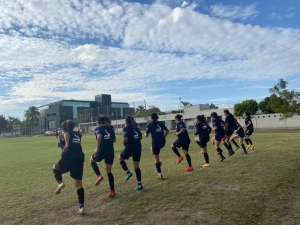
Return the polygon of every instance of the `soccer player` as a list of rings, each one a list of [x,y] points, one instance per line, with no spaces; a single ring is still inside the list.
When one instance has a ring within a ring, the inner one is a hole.
[[[235,120],[235,135],[231,136],[230,141],[231,139],[232,143],[236,146],[236,151],[241,147],[236,143],[234,139],[235,139],[239,138],[239,142],[242,147],[244,151],[243,154],[248,154],[248,153],[243,143],[243,140],[245,136],[244,133],[243,127],[239,124],[237,120]]]
[[[90,160],[91,166],[97,176],[96,183],[95,181],[95,186],[98,186],[104,178],[103,177],[100,172],[99,168],[96,162],[100,162],[104,159],[106,166],[106,171],[109,181],[110,188],[110,192],[107,197],[114,197],[116,194],[114,186],[114,177],[111,171],[113,162],[114,160],[114,146],[113,146],[116,141],[115,133],[111,126],[107,125],[107,117],[104,115],[100,115],[96,120],[97,127],[95,130],[97,141],[96,148],[94,153],[91,157]]]
[[[255,145],[252,142],[250,138],[250,137],[253,133],[254,129],[250,114],[249,112],[245,112],[243,115],[243,116],[245,120],[245,127],[244,125],[245,133],[245,138],[244,138],[247,145],[247,150],[250,149],[250,150],[254,150]]]
[[[195,126],[196,128],[196,132],[193,134],[199,136],[195,138],[196,143],[200,146],[201,150],[201,154],[205,155],[204,156],[205,162],[206,162],[204,166],[203,164],[203,167],[211,167],[210,163],[209,162],[209,157],[207,151],[207,143],[209,142],[210,138],[210,136],[209,135],[212,129],[211,128],[207,123],[205,120],[204,115],[198,115],[196,118]]]
[[[182,115],[177,115],[175,116],[176,128],[174,135],[178,137],[178,138],[171,146],[171,147],[173,151],[177,156],[178,157],[177,162],[178,165],[183,159],[178,150],[178,148],[180,148],[182,147],[184,153],[187,161],[188,163],[188,167],[184,170],[188,171],[192,171],[193,169],[192,165],[191,158],[188,151],[189,151],[190,140],[189,135],[186,129],[185,123],[182,120]]]
[[[125,147],[125,148],[121,153],[118,158],[121,166],[126,173],[127,175],[124,181],[128,181],[132,176],[132,174],[129,170],[125,161],[123,160],[128,160],[131,156],[133,160],[134,169],[136,174],[137,182],[138,183],[136,188],[134,189],[139,190],[143,189],[143,186],[141,180],[141,171],[139,167],[139,166],[141,155],[142,148],[141,143],[142,135],[139,128],[138,127],[133,118],[134,117],[128,116],[125,121],[125,127],[123,130],[123,136],[124,138],[123,143]]]
[[[62,174],[70,172],[70,176],[74,179],[75,187],[76,188],[79,202],[79,209],[78,214],[85,214],[84,205],[84,189],[82,185],[83,165],[85,156],[82,150],[81,141],[81,134],[73,130],[75,126],[74,122],[70,120],[63,123],[62,122],[62,127],[63,133],[60,134],[60,145],[62,149],[62,153],[61,158],[57,163],[53,165],[53,170],[54,176],[58,184],[55,194],[60,194],[65,185],[62,178]]]
[[[225,132],[224,127],[225,127],[225,123],[223,120],[219,119],[217,114],[218,113],[214,112],[212,114],[211,112],[212,124],[213,126],[212,131],[215,131],[215,135],[211,140],[215,147],[218,153],[219,156],[220,154],[220,162],[224,161],[225,159],[225,158],[222,153],[223,152],[221,148],[220,149],[220,144],[222,140],[225,136]]]
[[[230,138],[231,136],[234,132],[235,124],[235,120],[232,114],[226,109],[225,111],[224,109],[225,122],[225,136],[222,141],[224,145],[227,149],[228,151],[228,155],[231,156],[234,154],[235,154],[230,143]]]
[[[157,178],[159,179],[163,179],[163,176],[161,170],[161,166],[162,164],[159,158],[160,150],[165,146],[166,140],[166,136],[168,135],[169,131],[166,127],[162,122],[158,121],[159,118],[156,113],[152,113],[150,117],[151,121],[152,122],[148,124],[145,134],[146,139],[149,135],[149,133],[151,133],[152,141],[152,148],[151,146],[150,151],[154,156],[155,164],[158,174]]]

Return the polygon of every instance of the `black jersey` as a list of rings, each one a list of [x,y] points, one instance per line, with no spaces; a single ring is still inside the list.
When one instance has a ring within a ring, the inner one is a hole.
[[[134,150],[135,149],[141,149],[141,139],[142,135],[139,128],[134,128],[131,126],[126,126],[123,130],[123,136],[128,138],[128,140],[125,146],[126,147]]]
[[[101,134],[102,138],[99,148],[99,153],[110,152],[114,152],[114,147],[113,145],[115,137],[115,133],[111,126],[100,126],[95,129],[95,133],[96,137],[100,134]]]
[[[79,133],[75,131],[71,132],[73,133],[70,133],[69,147],[67,152],[62,152],[61,158],[67,160],[71,160],[84,159],[84,155],[82,151],[81,141],[82,135]],[[65,141],[64,139],[60,141],[64,144],[60,146],[65,146]]]
[[[199,135],[200,140],[201,138],[202,137],[208,137],[211,132],[211,128],[208,124],[203,122],[199,122],[199,123],[195,125],[196,130],[195,135]]]
[[[235,126],[235,120],[232,114],[229,114],[227,117],[226,115],[225,122],[227,125],[227,130],[234,130]]]
[[[151,133],[152,141],[152,147],[160,147],[165,145],[165,140],[166,142],[164,131],[167,130],[166,125],[159,121],[153,121],[149,124],[148,125],[146,131],[147,134]]]
[[[213,127],[217,127],[217,130],[216,128],[215,133],[222,133],[224,132],[225,134],[224,126],[225,128],[225,123],[222,119],[216,118],[212,123]]]
[[[189,137],[188,132],[187,132],[185,123],[182,121],[180,121],[180,122],[176,124],[176,132],[181,132],[179,131],[183,128],[185,128],[185,131],[179,135],[178,134],[178,139],[190,140],[189,139]]]
[[[240,137],[243,132],[244,134],[244,131],[241,125],[236,121],[235,122],[235,130],[238,130],[237,133]]]
[[[252,121],[250,116],[248,117],[246,117],[245,119],[245,123],[246,127],[249,123],[250,121],[251,123],[251,125],[250,125],[245,129],[249,130],[253,130],[254,129]]]

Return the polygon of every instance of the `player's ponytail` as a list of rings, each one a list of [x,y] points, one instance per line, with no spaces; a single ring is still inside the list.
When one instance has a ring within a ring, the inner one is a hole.
[[[183,116],[178,114],[174,117],[176,118],[174,119],[181,120]]]
[[[66,128],[65,126],[66,132],[71,133],[72,133],[75,127],[75,123],[71,120],[67,120],[69,121],[66,121]]]

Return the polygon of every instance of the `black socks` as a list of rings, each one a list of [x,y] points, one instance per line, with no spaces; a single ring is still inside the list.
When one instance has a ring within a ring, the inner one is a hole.
[[[175,154],[179,157],[181,156],[177,148],[175,147],[172,148],[172,149]]]
[[[204,152],[204,158],[206,163],[209,163],[209,157],[207,152]]]
[[[200,142],[198,141],[195,142],[201,147]]]
[[[156,168],[158,173],[161,174],[161,163],[159,162],[155,164]]]
[[[189,166],[192,166],[191,159],[190,155],[188,154],[185,155],[185,156]]]
[[[220,157],[224,157],[222,153],[222,151],[220,147],[219,147],[215,150],[217,150],[220,156]]]
[[[232,140],[232,142],[237,148],[238,146],[238,145],[235,140]]]
[[[250,138],[248,138],[248,143],[249,141],[250,145],[254,145],[253,144]]]
[[[114,190],[114,177],[112,173],[108,173],[107,175],[109,180],[110,189],[113,190]]]
[[[84,207],[84,190],[85,189],[81,188],[77,190],[78,199],[80,207],[80,208]]]
[[[62,179],[62,175],[60,171],[56,169],[53,169],[54,176],[56,180],[59,184],[61,184],[63,180]]]
[[[123,170],[127,173],[129,171],[126,163],[123,159],[121,162],[120,160],[120,164]]]
[[[241,144],[242,148],[243,148],[244,152],[247,152],[245,147],[244,144]]]
[[[249,142],[247,138],[244,138],[245,141],[248,146],[249,144]]]
[[[91,162],[91,165],[96,175],[99,176],[100,175],[100,171],[98,166],[96,162]]]
[[[141,183],[141,172],[140,168],[136,168],[135,171],[138,184],[139,183]]]

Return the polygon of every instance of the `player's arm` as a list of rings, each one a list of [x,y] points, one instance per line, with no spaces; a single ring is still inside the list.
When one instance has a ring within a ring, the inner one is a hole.
[[[199,133],[199,129],[198,124],[195,123],[195,130],[194,135],[198,135]]]
[[[176,136],[178,136],[186,131],[186,128],[183,127],[183,129],[182,127],[180,131],[176,133]]]
[[[69,147],[70,136],[69,132],[66,132],[64,135],[65,143],[65,147],[63,148],[63,152],[67,152]]]
[[[216,131],[218,128],[219,127],[215,126],[212,128],[212,131]]]
[[[101,134],[97,134],[97,137],[96,148],[94,152],[94,156],[95,155],[100,151],[100,147],[102,140],[102,135]]]
[[[144,135],[146,138],[149,136],[150,130],[150,123],[147,127],[147,128]]]

